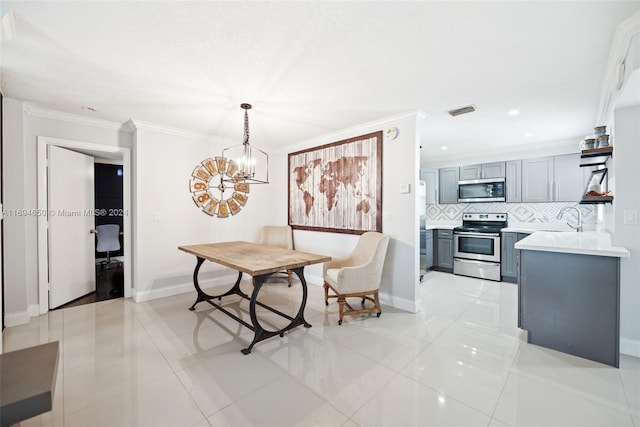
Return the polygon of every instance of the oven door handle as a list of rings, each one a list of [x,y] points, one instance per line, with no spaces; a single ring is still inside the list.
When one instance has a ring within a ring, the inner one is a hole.
[[[501,235],[498,233],[482,233],[466,232],[454,231],[455,236],[456,235],[468,236],[487,237],[498,237]]]

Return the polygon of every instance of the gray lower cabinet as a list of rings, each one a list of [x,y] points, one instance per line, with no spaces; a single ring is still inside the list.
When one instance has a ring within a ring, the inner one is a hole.
[[[439,204],[458,204],[458,191],[459,171],[459,167],[453,167],[451,168],[445,168],[439,169]]]
[[[426,237],[426,263],[425,270],[428,270],[434,267],[434,247],[433,230],[427,230]]]
[[[433,230],[429,229],[428,230],[422,229],[420,232],[420,267],[421,271],[427,271],[434,267],[434,245]]]
[[[612,257],[527,250],[521,250],[518,295],[518,326],[528,332],[528,342],[552,349],[617,367],[619,366],[619,325],[620,259]]]
[[[435,235],[435,246],[436,250],[435,257],[435,264],[434,269],[447,272],[453,272],[453,231],[449,230],[437,229]]]
[[[501,240],[501,271],[502,281],[516,283],[518,274],[518,250],[513,247],[520,240],[528,236],[529,234],[512,232],[503,232]]]

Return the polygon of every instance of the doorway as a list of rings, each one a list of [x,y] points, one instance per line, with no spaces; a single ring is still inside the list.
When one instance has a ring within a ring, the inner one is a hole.
[[[67,303],[57,308],[68,308],[123,297],[124,293],[124,273],[126,267],[124,263],[124,233],[122,232],[124,224],[123,182],[124,174],[122,161],[99,158],[94,158],[93,166],[94,174],[94,210],[95,214],[93,227],[96,231],[94,248],[95,268],[95,291]],[[102,225],[116,230],[114,238],[100,244],[102,235],[101,230]]]
[[[121,163],[117,166],[121,169],[122,211],[112,213],[120,214],[122,251],[118,257],[126,268],[122,268],[122,290],[119,296],[132,297],[131,264],[131,190],[131,163],[130,149],[112,146],[102,145],[78,141],[64,140],[46,137],[38,137],[37,153],[38,157],[38,211],[43,212],[48,212],[47,164],[47,152],[49,146],[55,146],[88,155],[95,158],[104,159],[114,163]],[[40,216],[38,220],[38,236],[39,306],[40,314],[44,314],[49,310],[50,270],[50,259],[48,241],[48,222],[46,216]],[[108,211],[104,216],[108,218]]]

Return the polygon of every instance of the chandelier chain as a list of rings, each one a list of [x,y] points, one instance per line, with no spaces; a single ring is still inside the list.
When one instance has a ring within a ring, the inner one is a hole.
[[[244,135],[243,144],[248,144],[249,142],[249,135],[250,137],[249,131],[249,127],[248,110],[245,109],[244,122]]]

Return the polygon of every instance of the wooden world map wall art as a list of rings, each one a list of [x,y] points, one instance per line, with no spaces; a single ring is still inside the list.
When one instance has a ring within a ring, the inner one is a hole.
[[[189,184],[190,190],[194,203],[206,214],[220,218],[225,218],[239,213],[248,200],[249,184],[242,182],[225,183],[222,179],[233,179],[239,169],[237,163],[224,157],[206,158],[194,168]]]
[[[382,232],[382,131],[376,132],[288,154],[288,223],[293,229],[359,234],[369,231]]]

